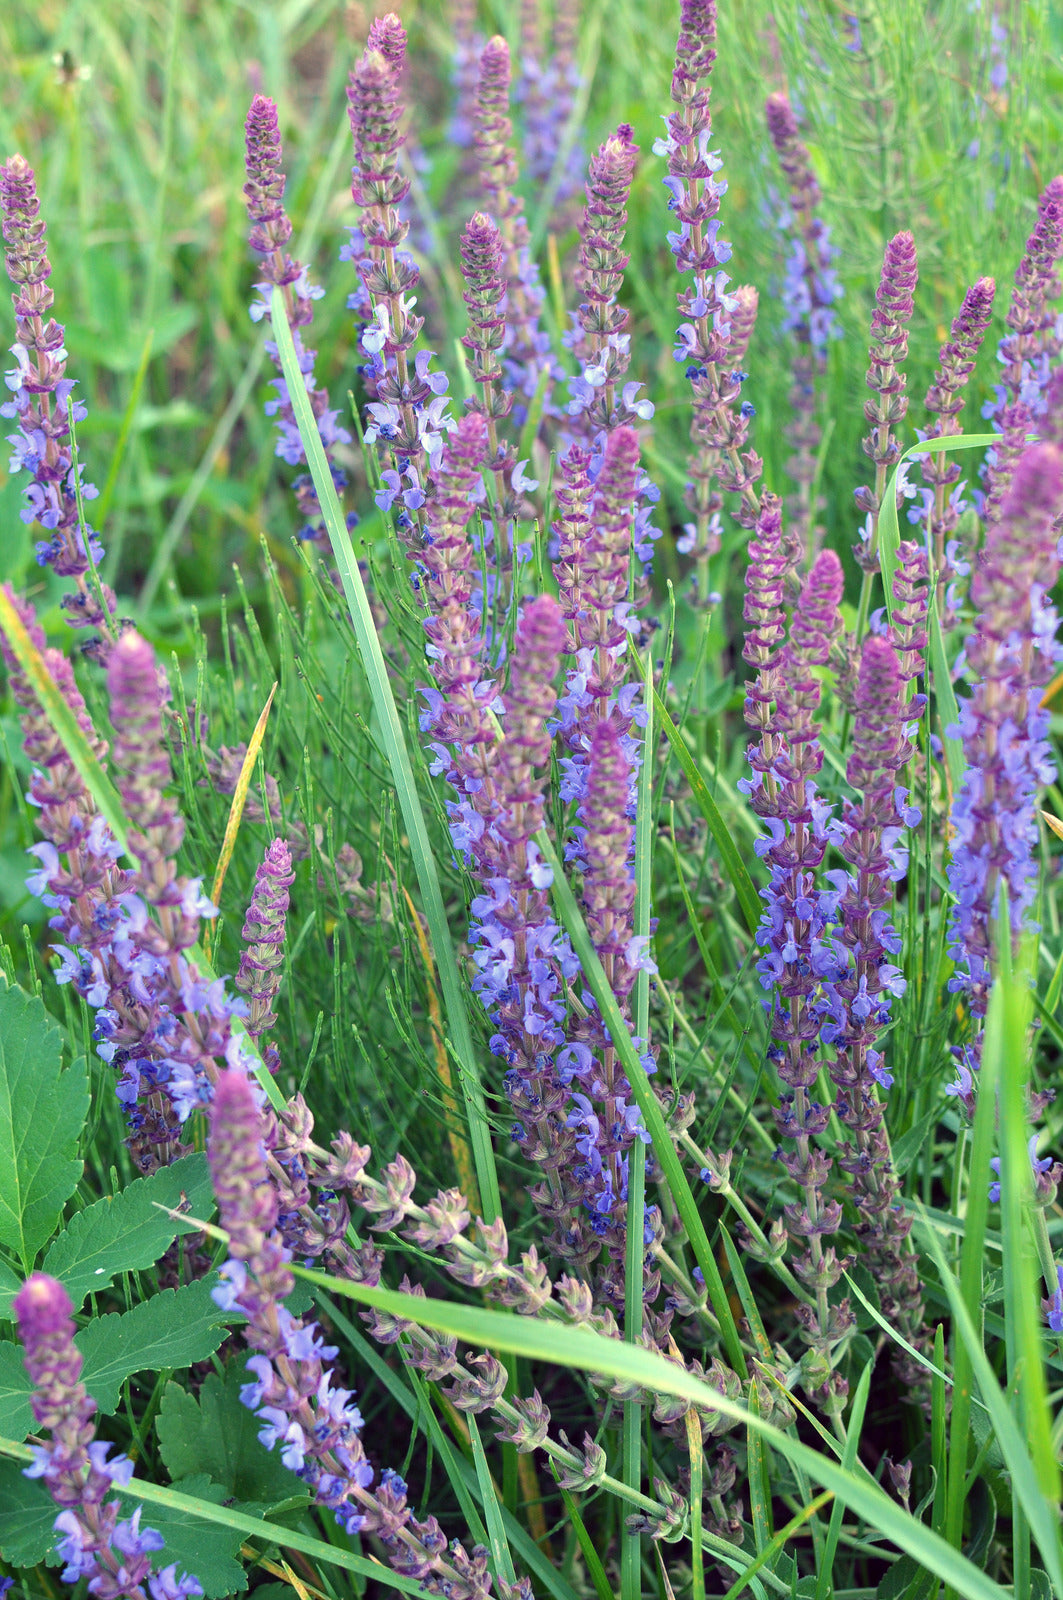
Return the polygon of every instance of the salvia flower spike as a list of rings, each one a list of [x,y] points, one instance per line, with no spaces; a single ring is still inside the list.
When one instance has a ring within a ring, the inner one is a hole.
[[[50,316],[55,297],[48,281],[52,269],[46,251],[46,226],[41,217],[35,174],[24,158],[16,153],[0,169],[0,206],[7,273],[15,289],[16,343],[11,347],[17,366],[5,378],[13,397],[0,407],[0,416],[17,420],[17,432],[8,438],[13,447],[12,468],[31,474],[21,521],[39,526],[45,536],[36,545],[38,563],[75,580],[75,592],[63,596],[62,605],[72,627],[96,627],[104,637],[98,653],[104,654],[116,630],[112,618],[116,603],[113,591],[90,580],[90,568],[103,558],[103,548],[91,527],[80,527],[69,422],[81,423],[88,413],[73,397],[75,381],[66,377],[67,356],[63,327]],[[96,498],[97,490],[85,479],[81,468],[80,494],[83,502]]]
[[[87,1578],[89,1591],[105,1600],[180,1600],[203,1593],[200,1583],[171,1564],[155,1572],[154,1559],[165,1547],[161,1534],[141,1525],[141,1506],[129,1517],[120,1519],[121,1502],[107,1495],[131,1482],[134,1464],[124,1455],[111,1455],[112,1446],[94,1438],[96,1405],[81,1380],[83,1357],[75,1344],[71,1302],[62,1284],[45,1273],[35,1273],[22,1285],[12,1305],[24,1351],[24,1363],[34,1386],[31,1405],[36,1424],[49,1438],[34,1447],[34,1460],[25,1475],[41,1480],[60,1509],[54,1526],[61,1535],[57,1550],[65,1564],[61,1580],[72,1585]]]
[[[283,205],[285,179],[276,105],[262,94],[253,97],[245,124],[245,162],[247,179],[243,191],[251,227],[248,244],[260,259],[261,282],[255,286],[261,295],[251,306],[252,320],[270,319],[270,292],[273,285],[281,287],[298,361],[336,489],[342,494],[347,476],[335,460],[335,446],[350,444],[352,435],[340,425],[337,412],[330,408],[327,390],[314,388],[314,352],[304,347],[300,330],[313,320],[312,302],[322,296],[325,290],[310,283],[307,268],[286,253],[293,229]],[[279,375],[272,381],[277,396],[268,402],[266,410],[277,418],[278,437],[274,452],[291,466],[305,465],[305,456],[275,341],[267,341],[267,350]],[[316,493],[309,472],[303,472],[293,486],[303,523],[298,536],[328,547]]]

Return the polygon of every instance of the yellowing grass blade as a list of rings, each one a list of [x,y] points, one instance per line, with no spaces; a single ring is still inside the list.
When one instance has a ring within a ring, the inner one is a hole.
[[[210,896],[215,907],[220,906],[220,897],[235,845],[251,782],[263,741],[269,714],[278,685],[275,681],[248,744],[233,796]],[[204,947],[209,959],[211,951],[210,941],[211,931],[209,927],[204,930]]]

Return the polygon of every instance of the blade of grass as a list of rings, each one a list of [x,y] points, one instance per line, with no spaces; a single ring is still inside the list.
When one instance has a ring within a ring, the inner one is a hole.
[[[491,1553],[491,1564],[497,1577],[512,1585],[516,1582],[516,1575],[502,1517],[502,1512],[483,1446],[476,1417],[472,1412],[465,1419],[468,1425],[476,1473],[487,1526],[488,1546]]]
[[[672,719],[656,689],[653,695],[655,712],[694,794],[695,800],[717,845],[723,865],[733,885],[742,917],[748,931],[754,933],[760,919],[761,903],[741,855],[697,765],[679,729]]]
[[[734,1317],[701,1217],[658,1101],[608,981],[554,847],[543,829],[535,837],[541,856],[552,869],[552,893],[561,923],[565,927],[623,1068],[671,1192],[704,1279],[714,1311],[720,1323],[729,1361],[742,1378],[747,1375],[745,1359]]]
[[[285,1524],[247,1515],[231,1507],[203,1500],[135,1477],[125,1486],[114,1491],[124,1499],[165,1507],[208,1522],[229,1528],[262,1545],[275,1545],[302,1553],[320,1564],[336,1567],[362,1577],[386,1583],[399,1592],[415,1596],[424,1595],[420,1581],[400,1575],[373,1558],[358,1555],[289,1527]],[[33,1458],[31,1447],[0,1437],[0,1454],[28,1464]]]
[[[211,902],[220,909],[220,899],[225,879],[235,846],[254,770],[263,742],[269,714],[279,684],[275,680],[249,740],[233,795],[211,891]],[[212,951],[208,927],[203,942],[208,959]]]
[[[786,1547],[787,1543],[810,1518],[814,1518],[822,1507],[831,1501],[833,1494],[829,1490],[820,1494],[791,1519],[774,1537],[771,1543],[750,1565],[726,1593],[723,1600],[736,1600],[758,1572]]]
[[[597,1550],[581,1516],[576,1500],[569,1491],[558,1486],[568,1516],[571,1521],[578,1543],[599,1600],[615,1600],[615,1595]]]
[[[485,1220],[490,1223],[500,1217],[501,1205],[497,1172],[465,999],[465,992],[449,930],[437,870],[401,724],[376,629],[294,349],[281,290],[274,288],[271,304],[271,321],[294,413],[342,584],[393,778],[417,876],[442,992],[451,1042],[457,1057],[469,1136]]]
[[[869,1394],[873,1362],[869,1360],[862,1373],[852,1403],[846,1429],[845,1445],[842,1458],[842,1468],[852,1471],[856,1462],[862,1427]],[[841,1530],[843,1507],[836,1499],[829,1521],[822,1562],[817,1579],[816,1600],[823,1600],[834,1591],[833,1569]]]
[[[966,1600],[1005,1600],[1009,1593],[891,1499],[858,1460],[851,1470],[786,1433],[659,1354],[581,1327],[561,1326],[538,1317],[427,1298],[339,1279],[292,1264],[293,1274],[334,1294],[413,1320],[475,1346],[511,1352],[558,1366],[602,1374],[661,1393],[680,1397],[758,1431],[772,1448],[840,1498],[850,1509],[899,1548],[959,1590]],[[1015,1457],[1021,1469],[1021,1443],[1005,1403],[1002,1409],[1020,1453]],[[601,1483],[615,1494],[626,1487],[606,1475]],[[957,1313],[971,1323],[956,1294]],[[993,1377],[983,1353],[981,1358],[990,1383]],[[1040,1524],[1049,1511],[1042,1501]],[[222,1231],[206,1224],[212,1235]],[[733,1559],[733,1546],[723,1546]]]
[[[1044,1494],[1021,1431],[1005,1395],[997,1381],[982,1342],[980,1331],[965,1302],[962,1279],[958,1284],[933,1229],[924,1225],[924,1237],[937,1265],[940,1279],[949,1301],[956,1330],[958,1347],[966,1352],[968,1370],[978,1384],[981,1397],[987,1409],[1019,1503],[1038,1544],[1047,1569],[1058,1593],[1063,1593],[1063,1556],[1060,1549],[1058,1501],[1050,1501]],[[950,1465],[950,1513],[952,1509],[953,1472],[966,1473],[966,1451],[957,1452],[954,1439]],[[967,1600],[967,1590],[949,1577],[950,1590],[961,1600]],[[979,1101],[990,1103],[989,1118],[992,1119],[992,1097],[980,1083]],[[954,1430],[956,1397],[961,1393],[958,1381],[954,1393]],[[961,1494],[967,1488],[961,1477]]]

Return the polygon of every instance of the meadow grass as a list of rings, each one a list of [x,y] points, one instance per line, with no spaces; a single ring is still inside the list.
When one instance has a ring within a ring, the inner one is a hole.
[[[383,1287],[304,1269],[290,1306],[321,1318],[358,1396],[369,1455],[409,1481],[411,1503],[485,1558],[499,1593],[526,1573],[536,1595],[866,1597],[1063,1595],[1058,1479],[1060,1350],[1037,1305],[1059,1249],[1059,1205],[1037,1208],[1026,1152],[1027,1075],[1046,1088],[1058,1069],[1063,958],[1053,836],[1043,825],[1036,937],[998,937],[975,1117],[942,1091],[977,1021],[946,985],[950,786],[947,671],[973,621],[969,610],[947,635],[911,778],[923,814],[895,914],[906,984],[886,1033],[888,1138],[916,1253],[925,1314],[907,1392],[890,1364],[898,1343],[847,1210],[847,1293],[856,1319],[830,1360],[849,1388],[835,1414],[818,1402],[794,1316],[807,1291],[765,1238],[798,1189],[775,1157],[777,1084],[752,937],[767,874],[753,847],[764,826],[744,792],[742,609],[749,531],[727,512],[708,611],[691,596],[689,560],[677,549],[690,421],[690,386],[673,356],[676,286],[658,156],[678,19],[619,1],[580,8],[578,59],[584,83],[571,132],[588,154],[623,121],[641,148],[627,230],[631,368],[656,406],[641,460],[663,491],[648,628],[633,649],[649,715],[633,845],[635,934],[650,935],[655,963],[618,1002],[564,844],[572,819],[552,782],[535,842],[554,870],[552,914],[580,961],[575,1015],[598,1011],[653,1143],[631,1146],[628,1210],[643,1190],[662,1212],[657,1235],[628,1228],[622,1298],[611,1328],[554,1300],[536,1316],[504,1311],[442,1269],[440,1249],[386,1230]],[[470,988],[469,905],[483,886],[451,844],[445,787],[423,746],[424,609],[391,514],[373,506],[382,462],[352,446],[345,506],[362,517],[348,543],[307,403],[296,410],[332,553],[298,542],[289,468],[275,459],[263,325],[250,323],[243,119],[254,92],[278,102],[295,254],[327,290],[313,311],[316,377],[355,431],[363,361],[345,302],[354,278],[335,256],[352,221],[345,88],[372,16],[361,7],[84,4],[16,8],[1,19],[0,148],[34,165],[71,373],[89,410],[76,442],[102,497],[86,507],[107,548],[101,570],[169,679],[174,793],[187,824],[180,873],[216,883],[237,772],[275,683],[213,922],[193,955],[219,975],[236,973],[254,872],[274,834],[303,840],[283,949],[275,1079],[258,1068],[276,1107],[304,1093],[324,1146],[341,1127],[371,1146],[374,1179],[403,1158],[416,1170],[418,1200],[458,1184],[488,1224],[504,1218],[513,1264],[533,1246],[558,1277],[482,1006]],[[973,279],[995,276],[998,306],[967,394],[967,430],[981,432],[1008,292],[1060,144],[1059,17],[1040,5],[1007,11],[1007,83],[994,87],[988,9],[870,4],[859,13],[863,48],[853,51],[839,12],[787,4],[725,9],[712,81],[713,136],[730,186],[720,206],[733,278],[761,290],[745,386],[766,487],[786,494],[792,349],[783,330],[782,178],[764,124],[765,95],[787,87],[812,154],[844,292],[817,406],[822,539],[844,564],[843,624],[857,622],[854,487],[863,481],[868,327],[886,241],[910,228],[921,266],[907,362],[908,448],[951,321]],[[156,1211],[155,1254],[113,1242],[102,1292],[76,1312],[101,1435],[135,1457],[145,1519],[210,1595],[418,1592],[385,1564],[387,1538],[344,1532],[254,1440],[255,1422],[235,1400],[244,1358],[238,1334],[189,1300],[186,1340],[108,1318],[170,1316],[161,1295],[193,1293],[222,1241],[172,1246]],[[47,1495],[19,1474],[33,1420],[9,1306],[24,1274],[90,1258],[66,1225],[108,1196],[141,1204],[112,1070],[95,1055],[92,1012],[51,975],[46,908],[24,887],[35,824],[17,705],[0,711],[0,946],[10,999],[7,1040],[60,1038],[66,1095],[86,1061],[91,1103],[68,1158],[85,1163],[34,1234],[20,1184],[0,1190],[23,1229],[0,1240],[0,1558],[24,1595],[60,1594]],[[472,389],[458,356],[466,324],[456,240],[475,201],[450,136],[450,21],[438,5],[406,11],[422,336],[460,398]],[[62,580],[35,563],[15,471],[0,483],[0,578],[31,598],[51,643],[63,642]],[[551,195],[524,180],[525,211],[546,289],[542,320],[562,358],[577,230],[552,231]],[[502,1407],[479,1415],[424,1373],[433,1332],[505,1363]],[[823,709],[824,790],[850,800],[851,712],[834,691]],[[494,1438],[536,1388],[553,1414],[547,1447],[528,1455]],[[642,1272],[664,1255],[676,1334],[642,1338]],[[24,1117],[49,1115],[3,1040],[12,1172]],[[114,709],[100,668],[79,660],[77,678],[97,728]],[[518,8],[498,4],[478,18],[522,59]],[[519,579],[526,595],[556,589],[543,537]],[[378,1349],[357,1313],[369,1307],[403,1334]],[[544,453],[545,522],[557,514],[558,465]],[[1059,1111],[1047,1107],[1040,1152],[1058,1147]],[[658,1048],[655,1091],[633,1037]],[[416,1301],[395,1287],[407,1271],[429,1295]],[[196,1162],[208,1135],[200,1115],[189,1124]],[[495,619],[514,650],[517,607]],[[698,1171],[730,1150],[732,1163],[702,1183]],[[843,1137],[835,1106],[823,1139],[832,1151]],[[200,1161],[197,1219],[212,1206]],[[1055,778],[1043,806],[1063,819]],[[1001,1204],[986,1198],[999,1159]]]

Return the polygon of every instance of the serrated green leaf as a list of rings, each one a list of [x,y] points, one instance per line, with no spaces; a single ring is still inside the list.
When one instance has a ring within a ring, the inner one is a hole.
[[[27,1269],[54,1229],[62,1208],[80,1179],[83,1166],[77,1155],[77,1143],[90,1106],[84,1058],[62,1071],[61,1033],[39,998],[4,984],[0,986],[0,1243],[17,1254]]]
[[[76,1311],[89,1293],[104,1290],[120,1272],[147,1268],[156,1262],[179,1232],[197,1231],[195,1225],[178,1222],[158,1207],[177,1207],[186,1196],[190,1215],[208,1220],[214,1211],[210,1178],[205,1155],[196,1152],[149,1176],[135,1181],[116,1196],[104,1198],[75,1215],[49,1249],[42,1268],[64,1284]]]
[[[40,1482],[26,1478],[18,1464],[10,1459],[0,1459],[0,1557],[16,1567],[32,1567],[43,1561],[55,1542],[54,1523],[58,1510],[50,1495]]]
[[[32,1388],[31,1382],[23,1364],[21,1345],[11,1340],[0,1341],[0,1434],[18,1440],[24,1439],[32,1427],[33,1422],[29,1399]]]
[[[153,1505],[143,1510],[142,1522],[160,1533],[165,1541],[165,1549],[154,1556],[156,1568],[175,1563],[178,1569],[196,1577],[202,1586],[205,1600],[214,1600],[247,1590],[247,1576],[243,1565],[234,1558],[242,1545],[244,1536],[241,1532],[217,1523],[210,1523],[186,1511],[167,1505]],[[206,1473],[201,1473],[173,1485],[183,1494],[214,1504],[221,1504],[227,1497],[223,1487],[212,1482]],[[130,1516],[139,1502],[139,1497],[119,1492],[124,1516]]]
[[[212,1277],[177,1289],[160,1292],[123,1314],[112,1314],[94,1319],[75,1339],[84,1357],[83,1381],[104,1415],[116,1410],[122,1384],[135,1372],[180,1368],[208,1358],[227,1337],[226,1316],[210,1299],[210,1290],[216,1280]]]
[[[13,1320],[11,1305],[15,1296],[21,1287],[23,1280],[19,1274],[5,1262],[0,1261],[0,1321]]]
[[[289,1498],[299,1490],[299,1482],[275,1454],[264,1449],[258,1440],[259,1420],[239,1399],[240,1387],[251,1380],[240,1357],[230,1363],[223,1377],[211,1372],[195,1398],[174,1382],[165,1388],[156,1424],[156,1435],[164,1464],[174,1482],[197,1471],[206,1472],[215,1483],[222,1485],[228,1496],[244,1502],[271,1504]]]
[[[117,1407],[122,1385],[133,1373],[183,1367],[208,1358],[227,1336],[229,1317],[210,1300],[210,1289],[216,1280],[212,1277],[175,1290],[163,1291],[125,1313],[99,1316],[74,1337],[83,1358],[82,1380],[103,1415],[111,1414]],[[11,1340],[0,1342],[0,1435],[21,1441],[33,1427],[29,1401],[33,1387],[22,1363],[21,1345]]]

